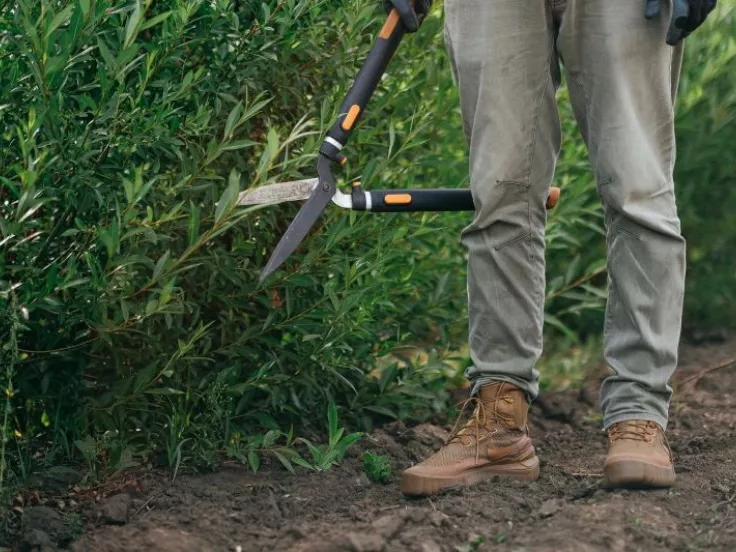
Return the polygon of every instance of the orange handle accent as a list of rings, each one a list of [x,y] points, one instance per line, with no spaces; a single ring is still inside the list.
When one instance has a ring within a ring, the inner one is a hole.
[[[342,126],[343,130],[347,131],[351,129],[361,110],[360,106],[354,103],[350,108],[341,126]]]
[[[549,192],[546,204],[546,209],[551,209],[555,207],[559,200],[561,192],[560,188],[556,187],[552,187]]]
[[[383,39],[388,39],[393,32],[400,18],[398,11],[394,7],[389,14],[378,36]]]
[[[411,194],[387,194],[384,198],[384,203],[388,205],[406,205],[411,203],[412,199]]]

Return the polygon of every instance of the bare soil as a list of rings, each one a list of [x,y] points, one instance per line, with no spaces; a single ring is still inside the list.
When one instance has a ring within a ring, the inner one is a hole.
[[[431,499],[406,499],[399,491],[400,470],[426,457],[439,447],[449,427],[428,425],[409,427],[396,423],[375,432],[361,447],[356,447],[340,467],[323,474],[299,472],[296,476],[275,467],[254,474],[243,467],[227,466],[215,474],[181,477],[171,484],[165,477],[151,476],[137,489],[123,490],[132,499],[120,501],[130,510],[113,526],[114,512],[104,519],[89,505],[83,535],[68,546],[77,552],[153,551],[289,551],[293,552],[362,551],[420,551],[424,552],[494,550],[578,551],[597,550],[736,550],[736,367],[707,370],[736,355],[736,337],[722,342],[683,346],[668,434],[675,457],[678,480],[672,489],[653,491],[608,491],[601,487],[601,469],[608,444],[599,424],[598,387],[604,372],[592,376],[582,389],[546,394],[532,408],[532,436],[542,463],[541,479],[533,483],[491,481],[471,489],[451,491]],[[366,449],[391,456],[393,480],[385,485],[372,483],[362,474],[360,454]]]

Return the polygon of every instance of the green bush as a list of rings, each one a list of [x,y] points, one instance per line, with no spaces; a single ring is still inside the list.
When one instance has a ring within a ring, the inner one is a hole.
[[[334,400],[350,423],[369,429],[375,417],[423,416],[442,408],[442,393],[432,394],[418,384],[445,376],[442,357],[421,372],[413,365],[391,365],[376,378],[377,359],[414,340],[444,349],[459,332],[458,313],[463,311],[462,282],[454,274],[457,269],[456,237],[439,215],[369,217],[329,211],[293,261],[263,289],[256,284],[261,266],[298,208],[241,209],[233,205],[240,189],[311,173],[317,148],[384,17],[374,5],[334,2],[207,2],[186,0],[150,3],[78,0],[71,2],[20,2],[16,9],[2,11],[2,174],[3,294],[6,382],[12,412],[5,432],[14,432],[22,474],[28,474],[28,451],[43,446],[48,462],[81,456],[104,472],[132,460],[168,465],[212,465],[219,451],[253,460],[259,451],[282,453],[297,444],[292,426],[304,437],[324,431],[317,420]],[[344,175],[373,186],[381,179],[408,185],[412,151],[429,160],[417,176],[435,185],[446,165],[432,157],[445,130],[433,124],[440,97],[424,96],[426,89],[443,89],[447,73],[429,57],[418,64],[398,63],[374,101]],[[439,19],[423,37],[426,45],[438,39]]]
[[[258,274],[299,205],[243,209],[234,203],[241,189],[312,175],[316,152],[385,17],[376,2],[327,0],[211,1],[25,0],[0,8],[0,192],[2,351],[7,420],[4,426],[14,475],[22,480],[33,468],[39,447],[47,463],[84,459],[97,477],[137,462],[171,466],[213,466],[221,452],[256,466],[265,452],[289,463],[325,431],[321,422],[333,402],[345,424],[368,431],[375,422],[400,417],[426,418],[445,409],[444,385],[461,368],[466,325],[464,254],[458,238],[468,214],[350,214],[330,206],[308,239],[288,263],[260,288]],[[359,178],[366,188],[466,186],[467,161],[456,92],[443,45],[441,3],[419,32],[402,44],[350,145],[342,185]],[[581,141],[563,102],[566,139],[557,174],[564,198],[548,219],[548,321],[550,330],[577,341],[601,312],[605,291],[600,209]],[[706,62],[688,65],[679,127],[688,129],[679,163],[680,197],[689,197],[688,228],[696,228],[706,203],[693,192],[704,178],[722,185],[733,178],[733,163],[710,163],[733,153],[733,123],[734,88],[728,84],[734,46],[724,27],[721,34],[702,32],[689,48]],[[724,221],[709,220],[705,226],[722,240],[722,248],[701,254],[691,288],[702,278],[729,278],[718,267],[733,231]],[[714,307],[734,310],[726,289],[707,298]],[[734,21],[732,10],[721,10],[722,26]],[[428,357],[400,354],[408,349],[429,351]],[[699,251],[716,237],[703,235]]]
[[[676,120],[678,148],[675,178],[678,204],[684,234],[688,242],[688,267],[685,318],[687,326],[704,329],[736,327],[736,284],[736,216],[733,211],[736,200],[736,67],[736,6],[721,3],[715,18],[699,38],[688,43],[685,60],[686,67],[680,84]]]

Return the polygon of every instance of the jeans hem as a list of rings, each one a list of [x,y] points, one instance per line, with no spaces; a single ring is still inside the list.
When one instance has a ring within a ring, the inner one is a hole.
[[[662,429],[666,431],[668,423],[668,418],[651,412],[634,411],[630,411],[617,414],[613,416],[604,416],[603,428],[605,432],[614,424],[622,421],[633,420],[638,420],[651,421],[657,423]]]
[[[520,378],[516,378],[512,376],[504,375],[481,375],[473,378],[471,382],[471,396],[475,396],[479,391],[482,386],[496,382],[502,382],[509,383],[518,387],[525,393],[527,401],[530,405],[537,397],[539,392],[538,384]]]

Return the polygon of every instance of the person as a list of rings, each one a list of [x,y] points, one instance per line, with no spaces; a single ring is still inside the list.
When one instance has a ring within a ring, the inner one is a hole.
[[[681,328],[685,272],[685,241],[681,233],[674,192],[673,169],[675,158],[674,107],[684,42],[666,43],[672,4],[667,0],[624,0],[445,0],[445,42],[461,101],[462,121],[469,147],[470,185],[476,209],[472,222],[462,231],[462,243],[468,254],[469,347],[472,365],[465,373],[471,382],[472,415],[433,456],[403,471],[401,488],[405,495],[429,495],[450,487],[471,485],[495,476],[532,480],[539,478],[539,462],[528,431],[528,408],[539,392],[536,362],[541,355],[545,282],[545,202],[552,180],[561,140],[556,95],[564,66],[573,111],[588,151],[604,213],[609,288],[604,327],[604,358],[613,373],[602,382],[600,400],[609,446],[603,469],[607,486],[668,487],[675,482],[675,470],[665,433]],[[431,0],[384,0],[388,8],[395,7],[408,31],[415,32],[431,7]],[[697,29],[715,7],[717,0],[688,0],[689,14],[682,27],[682,39]]]

